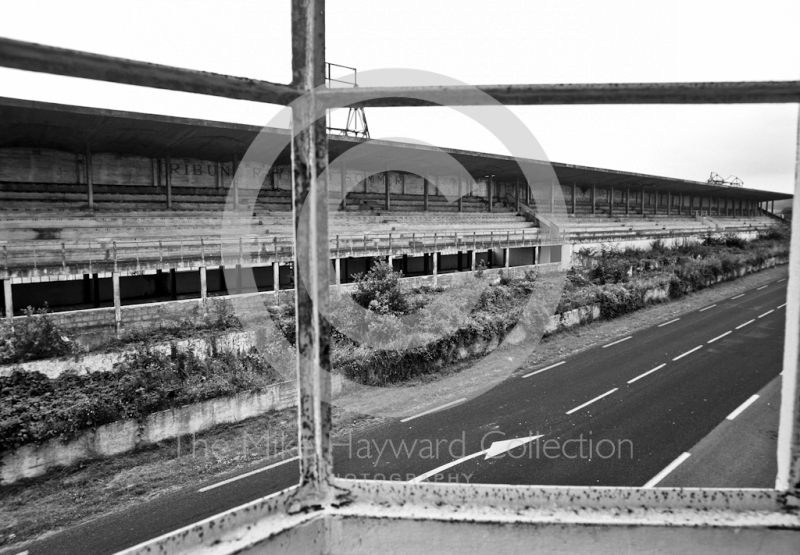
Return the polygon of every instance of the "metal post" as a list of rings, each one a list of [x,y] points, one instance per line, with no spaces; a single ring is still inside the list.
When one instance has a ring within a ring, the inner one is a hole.
[[[509,269],[510,265],[510,250],[509,248],[505,248],[504,250],[503,248],[504,254],[503,253],[504,259],[504,267]]]
[[[330,323],[319,315],[328,314],[328,301],[330,262],[327,217],[327,182],[324,177],[327,165],[328,144],[324,111],[321,118],[317,119],[314,91],[325,84],[324,71],[325,19],[324,0],[294,0],[292,4],[293,40],[293,85],[305,92],[309,101],[294,108],[292,113],[294,136],[292,147],[295,252],[298,259],[294,265],[295,277],[296,335],[298,390],[298,403],[300,486],[308,490],[309,496],[304,502],[314,506],[328,505],[333,501],[329,481],[332,474],[331,417],[331,397]],[[315,217],[304,221],[300,208],[307,203]]]
[[[172,209],[172,182],[171,159],[170,154],[166,152],[165,159],[165,173],[166,193],[166,197],[167,209],[170,210]]]
[[[278,261],[274,261],[272,265],[273,267],[273,291],[277,294],[280,289],[280,265]]]
[[[337,257],[334,261],[335,281],[335,285],[340,285],[341,283],[341,259]]]
[[[470,251],[470,271],[475,271],[476,269],[476,252],[477,251],[474,250]]]
[[[89,210],[94,210],[93,185],[93,173],[92,156],[89,144],[87,144],[85,151],[85,168]]]
[[[434,286],[438,286],[438,265],[439,253],[437,252],[431,254],[432,260],[432,268],[433,282]]]
[[[12,283],[11,279],[3,279],[4,298],[5,312],[5,316],[10,322],[13,318],[14,311],[13,307],[12,288]]]

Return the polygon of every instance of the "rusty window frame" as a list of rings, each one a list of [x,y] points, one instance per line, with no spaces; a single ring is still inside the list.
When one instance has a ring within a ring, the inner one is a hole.
[[[746,549],[746,538],[764,539],[766,534],[778,534],[800,529],[798,490],[800,483],[800,425],[798,421],[798,358],[800,354],[800,226],[793,226],[790,253],[776,488],[754,490],[724,489],[548,487],[378,482],[335,478],[332,473],[331,421],[329,360],[327,323],[319,318],[319,307],[326,307],[328,291],[327,183],[316,178],[327,164],[327,139],[324,120],[312,121],[318,107],[332,108],[356,104],[364,106],[420,106],[421,102],[390,95],[422,92],[442,105],[478,105],[486,102],[471,89],[459,87],[414,87],[314,90],[324,84],[324,0],[292,0],[292,83],[282,84],[165,66],[0,38],[0,66],[31,71],[222,97],[287,105],[304,95],[309,99],[293,112],[293,124],[303,129],[292,141],[293,194],[296,248],[309,252],[313,267],[307,288],[297,290],[298,414],[300,457],[300,483],[294,487],[133,548],[130,552],[180,552],[215,545],[214,552],[231,552],[292,529],[318,530],[321,517],[344,519],[390,518],[472,523],[523,523],[540,525],[602,525],[605,530],[636,525],[680,527],[735,533],[729,547]],[[800,103],[800,81],[746,82],[480,86],[476,89],[507,105]],[[320,212],[303,233],[297,233],[298,207],[306,200]],[[794,207],[800,208],[800,147],[796,163]],[[377,91],[383,98],[371,101]]]

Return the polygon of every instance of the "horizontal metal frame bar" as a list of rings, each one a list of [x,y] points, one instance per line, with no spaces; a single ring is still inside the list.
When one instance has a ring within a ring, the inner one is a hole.
[[[386,107],[448,105],[484,105],[496,102],[508,105],[631,104],[725,104],[748,103],[800,103],[800,81],[769,81],[765,82],[712,82],[601,84],[532,84],[426,87],[401,87],[326,89],[317,91],[317,99],[331,108],[354,105],[360,107]],[[0,66],[23,70],[236,99],[287,105],[301,95],[301,90],[290,85],[149,63],[4,38],[0,38]]]
[[[300,96],[300,91],[292,86],[254,79],[219,74],[138,61],[8,39],[0,37],[0,66],[23,70],[161,89],[283,105],[287,105]]]
[[[329,108],[346,106],[361,107],[374,107],[488,105],[498,102],[505,105],[562,105],[585,104],[726,104],[749,103],[800,103],[800,81],[771,81],[767,82],[712,82],[601,84],[531,84],[425,87],[394,87],[346,89],[330,89],[318,92],[317,99]]]

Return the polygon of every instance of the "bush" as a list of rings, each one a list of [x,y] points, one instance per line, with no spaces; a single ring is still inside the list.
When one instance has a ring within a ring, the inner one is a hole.
[[[51,316],[47,307],[36,310],[29,306],[25,311],[26,318],[12,327],[9,323],[4,321],[0,326],[0,364],[14,364],[29,361],[62,356],[75,353],[78,349],[74,343],[60,327],[56,325]]]
[[[52,380],[37,372],[15,372],[9,377],[0,377],[1,402],[0,407],[0,453],[28,443],[40,442],[55,438],[66,440],[75,438],[81,431],[121,419],[141,418],[158,411],[245,391],[256,390],[281,380],[280,375],[255,351],[246,354],[212,353],[202,360],[191,353],[177,353],[174,348],[168,353],[148,349],[128,355],[115,372],[99,372],[81,376],[66,374]]]
[[[402,291],[399,280],[402,276],[402,272],[395,272],[389,263],[381,260],[376,264],[365,274],[354,274],[355,290],[352,295],[355,302],[361,306],[379,314],[403,315],[408,311],[408,303]]]

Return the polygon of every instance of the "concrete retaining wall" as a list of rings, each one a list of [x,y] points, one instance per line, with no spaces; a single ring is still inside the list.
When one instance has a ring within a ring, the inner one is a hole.
[[[127,420],[114,422],[83,433],[76,439],[66,443],[56,439],[37,445],[25,445],[10,453],[4,454],[0,468],[0,483],[9,484],[24,478],[40,476],[55,467],[71,465],[79,461],[100,456],[109,456],[124,453],[145,445],[203,431],[221,424],[232,423],[263,414],[270,410],[277,410],[294,406],[296,402],[296,383],[292,381],[273,385],[260,392],[242,393],[234,396],[216,399],[152,414],[141,420]],[[332,375],[332,392],[337,395],[341,390],[343,381],[340,376]]]

